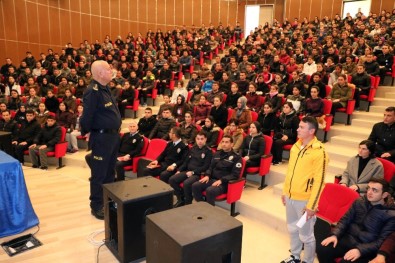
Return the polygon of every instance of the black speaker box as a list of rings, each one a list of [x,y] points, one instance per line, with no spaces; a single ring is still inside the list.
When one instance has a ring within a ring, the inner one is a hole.
[[[12,156],[13,155],[12,144],[11,132],[8,132],[0,131],[0,150],[1,150]]]
[[[146,259],[148,263],[230,263],[241,262],[242,237],[243,227],[241,222],[220,210],[204,202],[197,203],[147,216]]]
[[[171,187],[165,183],[152,177],[144,177],[135,179],[107,184],[103,185],[104,208],[105,218],[105,244],[121,263],[130,262],[139,259],[144,258],[146,254],[145,247],[146,216],[155,213],[173,208],[173,191]]]

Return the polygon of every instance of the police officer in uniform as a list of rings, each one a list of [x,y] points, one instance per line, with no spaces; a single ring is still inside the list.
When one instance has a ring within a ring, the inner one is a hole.
[[[125,172],[124,167],[132,165],[133,161],[133,157],[140,156],[144,145],[144,140],[143,136],[139,133],[138,129],[138,125],[136,121],[132,120],[128,126],[129,132],[122,135],[117,159],[116,166],[117,181],[121,181],[125,179]]]
[[[112,80],[112,71],[108,63],[104,61],[95,61],[91,68],[93,79],[86,90],[83,97],[84,105],[84,112],[80,119],[82,135],[90,133],[89,146],[92,151],[91,155],[87,159],[87,163],[91,169],[90,192],[90,205],[92,215],[99,219],[104,220],[103,201],[103,195],[102,184],[114,182],[115,174],[115,165],[120,142],[119,131],[121,124],[121,117],[115,100],[111,93],[107,84]]]
[[[242,160],[241,156],[236,153],[232,150],[233,144],[233,138],[228,135],[224,135],[221,141],[222,150],[216,152],[214,155],[209,168],[205,173],[204,177],[192,185],[192,190],[194,197],[196,201],[203,201],[203,196],[202,192],[206,190],[206,201],[210,204],[214,206],[216,197],[222,194],[227,192],[228,181],[239,179],[242,168]]]
[[[177,202],[174,206],[177,207],[192,203],[192,184],[196,182],[200,179],[200,175],[206,171],[209,168],[213,154],[211,149],[206,145],[207,138],[207,134],[202,131],[197,134],[195,139],[196,143],[189,151],[188,155],[185,161],[178,169],[175,175],[171,176],[169,180],[169,183],[172,187],[177,198]],[[183,188],[179,187],[181,182],[183,182]]]
[[[161,180],[167,183],[169,179],[172,175],[176,173],[177,169],[184,161],[188,152],[188,146],[182,142],[181,138],[181,132],[179,127],[174,127],[169,131],[170,142],[168,142],[166,147],[156,160],[149,163],[147,167],[146,166],[142,172],[142,176],[158,176],[159,174]]]

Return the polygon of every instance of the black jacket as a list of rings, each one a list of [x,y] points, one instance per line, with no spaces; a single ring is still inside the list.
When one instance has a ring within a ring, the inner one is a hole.
[[[172,118],[166,118],[168,119],[162,118],[156,123],[149,136],[149,139],[156,138],[160,138],[166,140],[170,139],[168,134],[171,128],[175,126],[176,125],[176,121]]]
[[[30,145],[34,142],[33,141],[40,131],[41,130],[41,126],[40,125],[36,119],[34,119],[30,122],[28,122],[22,125],[19,129],[17,134],[14,139],[14,141],[17,141],[18,143],[23,142],[27,142],[28,145]]]
[[[265,135],[271,136],[271,132],[274,131],[274,130],[277,120],[276,114],[273,112],[266,115],[262,113],[260,113],[259,112],[257,121],[260,123],[261,127],[261,132]]]
[[[159,164],[164,167],[171,166],[169,165],[176,164],[176,168],[182,165],[188,153],[188,146],[181,141],[175,146],[173,145],[173,141],[169,141],[171,142],[168,142],[166,147],[163,152],[159,155],[157,159],[158,163]]]
[[[381,154],[385,152],[389,152],[393,158],[394,155],[395,157],[395,123],[390,126],[386,124],[383,122],[379,122],[374,125],[370,135],[369,136],[368,140],[370,140],[376,143],[377,144],[376,149],[376,156],[380,157]]]
[[[230,152],[226,152],[222,150],[218,150],[214,155],[209,168],[205,173],[208,176],[213,179],[221,180],[222,186],[227,187],[229,181],[236,180],[240,177],[240,173],[242,168],[242,163],[241,156],[236,153],[232,150]]]
[[[385,238],[395,231],[395,208],[393,204],[391,206],[387,205],[372,205],[364,196],[354,202],[348,211],[340,220],[336,227],[334,228],[333,233],[338,239],[342,238],[346,238],[350,246],[358,249],[363,257],[370,256],[375,256]]]
[[[213,155],[212,151],[209,147],[205,146],[204,145],[201,149],[196,145],[194,145],[189,151],[187,156],[185,160],[181,166],[179,167],[178,171],[182,172],[183,171],[193,171],[195,176],[196,175],[200,176],[199,175],[204,172],[209,168],[211,160]]]
[[[17,135],[18,127],[18,123],[15,121],[11,119],[9,122],[5,122],[4,120],[0,120],[0,131],[11,132],[11,139],[14,140],[15,140],[15,136]]]
[[[39,145],[45,145],[48,147],[54,147],[56,143],[60,142],[61,136],[61,127],[56,123],[52,126],[47,126],[47,124],[42,128],[34,140],[33,143]]]
[[[264,137],[261,135],[263,134],[259,134],[253,137],[250,135],[246,136],[243,141],[240,152],[241,156],[246,157],[244,156],[249,156],[249,160],[252,162],[258,162],[263,154],[264,154],[265,146],[265,142]]]
[[[145,118],[144,117],[139,120],[138,125],[139,129],[139,133],[143,135],[148,138],[151,132],[155,126],[157,122],[156,115],[153,115],[147,119]]]
[[[297,135],[297,130],[299,126],[299,119],[295,112],[294,110],[294,112],[287,115],[286,116],[283,112],[278,119],[277,125],[275,127],[275,139],[279,139],[284,135],[289,136],[287,137],[291,140],[296,141]]]
[[[222,129],[224,129],[226,127],[227,123],[228,112],[226,108],[222,105],[221,106],[217,108],[214,105],[211,109],[210,114],[214,119],[215,124],[221,128]]]
[[[128,154],[132,157],[139,156],[144,145],[144,140],[143,136],[138,133],[137,133],[133,135],[132,136],[130,132],[126,132],[121,138],[120,143],[119,154],[125,155]]]
[[[361,89],[364,90],[369,90],[371,85],[370,75],[366,74],[367,73],[359,74],[357,73],[352,75],[352,84],[356,85],[356,87]]]
[[[379,64],[377,62],[373,61],[369,63],[370,62],[365,61],[364,63],[366,72],[371,75],[374,76],[380,75],[378,74],[380,73]]]

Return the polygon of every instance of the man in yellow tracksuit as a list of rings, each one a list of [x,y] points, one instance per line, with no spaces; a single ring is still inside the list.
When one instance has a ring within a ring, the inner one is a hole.
[[[290,235],[291,251],[291,256],[280,263],[301,263],[299,262],[313,263],[315,256],[315,248],[314,225],[316,220],[315,215],[317,208],[320,195],[324,186],[324,182],[328,158],[323,145],[315,136],[318,127],[318,123],[314,117],[304,117],[300,123],[297,131],[299,140],[292,147],[290,153],[290,158],[282,195],[282,201],[286,208],[286,218],[288,230]],[[297,223],[304,213],[306,213],[307,222],[302,227],[298,227]],[[304,258],[301,262],[300,254],[304,243]]]

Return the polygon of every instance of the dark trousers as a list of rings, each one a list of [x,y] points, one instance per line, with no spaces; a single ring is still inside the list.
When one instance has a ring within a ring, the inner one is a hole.
[[[125,118],[125,114],[126,106],[131,105],[133,105],[129,102],[120,102],[119,101],[118,106],[120,112],[121,118]]]
[[[27,150],[29,146],[28,144],[24,145],[17,144],[19,145],[11,145],[13,146],[13,150],[14,156],[19,162],[23,164],[24,162],[24,151],[26,151]]]
[[[118,150],[120,142],[119,134],[103,134],[92,132],[90,136],[89,145],[92,150],[91,154],[85,157],[87,163],[91,170],[90,193],[90,206],[94,211],[99,210],[103,208],[103,192],[102,185],[108,183],[114,182],[115,174],[115,167]]]
[[[334,248],[332,243],[327,246],[322,246],[321,243],[327,237],[331,236],[330,226],[324,226],[328,224],[328,223],[320,219],[318,219],[315,226],[316,248],[317,257],[320,263],[334,263],[336,258],[342,258],[343,259],[339,262],[344,263],[367,263],[376,256],[374,255],[362,257],[355,261],[344,260],[342,257],[350,250],[356,247],[350,244],[355,242],[349,240],[347,235],[339,239],[336,247]]]
[[[168,183],[169,179],[176,171],[177,170],[169,171],[165,170],[167,169],[168,165],[164,164],[163,166],[161,163],[161,166],[157,168],[152,169],[145,167],[144,167],[142,172],[142,176],[152,176],[154,177],[159,176],[161,180],[167,183]]]
[[[224,193],[226,193],[227,189],[226,187],[222,185],[218,186],[212,186],[212,184],[218,179],[211,179],[206,183],[201,183],[198,181],[192,184],[192,189],[193,195],[196,201],[201,202],[199,201],[204,201],[203,196],[203,191],[206,191],[206,201],[210,204],[214,206],[215,206],[215,201],[216,197]]]
[[[116,179],[117,181],[121,181],[125,180],[125,172],[124,168],[125,166],[129,166],[133,164],[133,159],[131,159],[127,161],[118,161],[117,159],[115,167],[116,173]],[[122,154],[121,156],[123,156]]]
[[[193,199],[192,194],[192,184],[196,182],[201,178],[197,175],[193,175],[189,177],[187,177],[186,172],[181,172],[179,173],[174,175],[170,177],[169,182],[170,186],[174,189],[174,193],[176,196],[178,200],[184,200],[186,205],[187,204],[191,204]],[[183,188],[180,187],[180,183],[182,183],[183,181]]]
[[[332,104],[331,113],[333,116],[333,121],[334,119],[335,114],[337,110],[337,109],[345,107],[339,102],[336,102]]]
[[[281,162],[282,160],[283,146],[289,144],[293,144],[294,142],[293,140],[289,139],[288,138],[285,142],[281,139],[275,139],[273,143],[271,153],[272,151],[273,158],[273,162]]]

